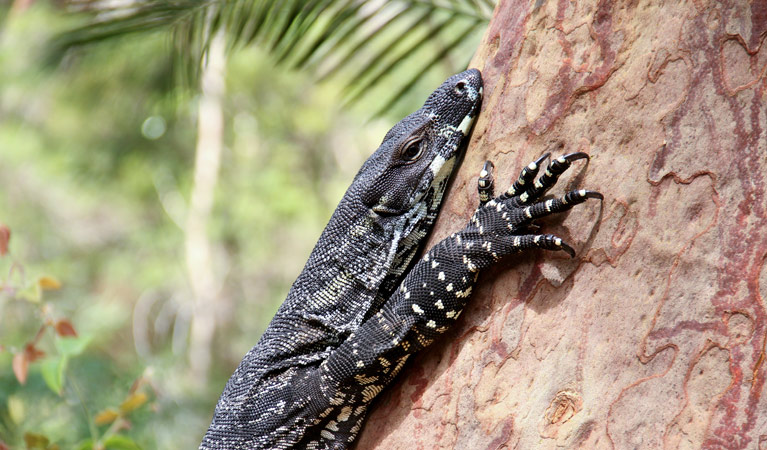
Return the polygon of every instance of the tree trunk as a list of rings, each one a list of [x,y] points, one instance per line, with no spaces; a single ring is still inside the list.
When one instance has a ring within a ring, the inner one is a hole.
[[[476,177],[485,158],[495,161],[497,190],[505,190],[523,166],[544,152],[586,151],[593,157],[588,165],[576,163],[554,192],[581,187],[603,191],[605,202],[590,201],[565,215],[542,222],[543,229],[563,237],[579,253],[573,261],[562,252],[531,251],[519,255],[482,274],[474,298],[456,327],[409,365],[396,385],[383,394],[363,431],[358,448],[619,449],[650,448],[767,449],[766,343],[767,339],[767,184],[767,1],[679,2],[541,1],[501,1],[472,64],[483,72],[485,99],[473,138],[430,245],[464,225],[477,203]]]
[[[212,40],[201,75],[201,90],[198,107],[198,130],[194,171],[194,182],[186,221],[185,234],[186,266],[193,299],[189,349],[190,371],[192,378],[201,385],[205,384],[210,366],[212,341],[215,330],[216,297],[221,287],[222,280],[215,270],[213,258],[213,247],[208,236],[208,225],[213,205],[223,145],[224,124],[223,99],[225,88],[225,72],[226,68],[225,45],[223,35],[219,32]]]

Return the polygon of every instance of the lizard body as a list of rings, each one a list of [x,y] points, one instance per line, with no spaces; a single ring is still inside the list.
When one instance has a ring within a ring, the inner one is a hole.
[[[444,192],[481,102],[481,77],[478,70],[469,70],[451,77],[429,96],[422,108],[399,122],[388,132],[380,146],[362,166],[328,223],[303,270],[256,346],[245,356],[225,387],[215,411],[213,420],[200,449],[280,448],[303,447],[311,436],[323,439],[314,420],[325,411],[330,401],[320,389],[320,365],[389,298],[400,282],[436,218]]]
[[[538,201],[573,161],[588,157],[582,152],[555,158],[538,180],[534,180],[548,153],[526,167],[509,190],[495,198],[491,163],[487,161],[478,181],[480,205],[465,228],[436,244],[417,262],[414,258],[434,222],[449,179],[480,107],[482,82],[479,72],[472,69],[449,78],[429,98],[421,109],[402,120],[389,131],[379,149],[365,162],[324,230],[305,267],[257,345],[245,357],[225,387],[200,449],[291,448],[332,449],[349,447],[361,429],[370,402],[396,377],[410,356],[425,347],[457,320],[469,297],[479,272],[507,255],[531,247],[565,251],[573,257],[574,251],[557,236],[532,234],[528,228],[534,219],[565,210],[590,198],[603,198],[599,193],[585,190],[571,191],[561,198]]]

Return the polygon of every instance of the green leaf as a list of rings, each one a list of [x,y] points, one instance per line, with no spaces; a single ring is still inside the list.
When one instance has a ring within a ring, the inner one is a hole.
[[[54,341],[57,349],[60,354],[69,357],[80,355],[88,346],[92,338],[88,335],[82,335],[77,337],[64,337],[56,336]]]
[[[326,70],[320,77],[321,80],[326,78],[338,72],[338,70],[346,66],[358,55],[368,51],[370,44],[377,41],[379,36],[391,27],[396,25],[400,19],[405,19],[413,16],[405,10],[401,10],[394,15],[386,19],[386,21],[373,28],[374,29],[364,35],[360,34],[353,36],[352,34],[341,36],[335,46],[329,51],[341,54],[344,47],[341,42],[350,42],[356,39],[357,41],[351,48],[347,50],[331,68]],[[364,23],[369,23],[371,19],[375,19],[378,14],[373,13],[361,19],[360,27]],[[413,21],[414,26],[419,22],[420,16]],[[403,39],[405,36],[401,34],[396,39]],[[359,27],[351,29],[352,32],[356,31]],[[423,16],[424,20],[426,15]]]
[[[63,355],[57,358],[47,358],[40,363],[40,368],[42,376],[46,384],[52,391],[58,395],[61,395],[63,387],[65,373],[68,360],[67,356]]]
[[[423,54],[433,50],[439,55],[434,66],[449,74],[465,69],[466,51],[473,51],[469,42],[479,43],[483,31],[491,16],[494,2],[490,0],[394,0],[379,4],[362,0],[231,0],[225,1],[201,0],[138,0],[121,6],[99,7],[100,2],[89,2],[90,23],[57,36],[49,53],[62,58],[68,50],[101,41],[131,34],[161,31],[171,35],[177,55],[174,60],[189,85],[195,85],[211,42],[218,32],[223,31],[229,51],[245,45],[260,45],[273,54],[278,62],[326,76],[340,72],[349,72],[345,79],[355,100],[373,93],[370,87],[385,77],[408,79],[422,76],[423,70],[414,70],[423,59]],[[361,78],[354,75],[361,68],[371,73]],[[462,40],[450,40],[460,33]],[[397,100],[384,98],[383,102]]]
[[[472,31],[471,26],[469,26],[461,33],[457,33],[455,38],[443,47],[441,51],[435,53],[433,57],[422,64],[421,69],[412,76],[408,82],[404,84],[396,94],[391,97],[388,102],[375,113],[375,115],[379,115],[385,112],[395,104],[399,98],[409,91],[417,82],[421,75],[427,71],[432,67],[450,51],[450,49],[461,43]]]
[[[57,335],[54,338],[54,343],[59,355],[57,358],[46,358],[40,365],[41,373],[46,384],[50,389],[58,395],[61,395],[63,387],[66,369],[70,358],[81,354],[87,347],[91,340],[91,337],[86,335],[75,337],[61,337]]]
[[[359,88],[349,101],[350,104],[357,100],[379,82],[382,78],[390,73],[390,67],[401,63],[413,55],[417,50],[433,40],[433,36],[438,34],[443,30],[450,26],[456,20],[456,16],[452,15],[445,20],[434,25],[428,29],[420,39],[410,45],[396,57],[393,57],[394,52],[394,46],[391,46],[372,59],[372,63],[366,66],[353,77],[357,79],[366,81],[359,83]],[[367,76],[378,66],[377,72],[370,76]]]
[[[130,438],[126,436],[122,435],[114,435],[105,440],[104,444],[106,449],[111,450],[141,450],[141,447],[134,441]]]
[[[94,443],[92,439],[87,439],[83,441],[82,441],[77,445],[76,450],[93,450],[94,446]]]
[[[7,404],[9,415],[14,424],[19,425],[24,419],[26,415],[25,406],[24,402],[22,398],[16,395],[10,395],[7,401]]]
[[[39,303],[42,298],[42,290],[39,284],[36,282],[30,284],[24,288],[18,291],[17,297],[28,301],[34,303]]]

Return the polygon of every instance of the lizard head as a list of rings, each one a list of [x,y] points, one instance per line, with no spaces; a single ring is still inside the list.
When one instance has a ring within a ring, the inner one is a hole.
[[[482,82],[479,70],[471,69],[450,77],[430,95],[422,107],[399,122],[388,132],[380,146],[362,166],[325,230],[320,240],[325,246],[333,246],[334,256],[345,270],[372,289],[379,289],[379,293],[389,291],[410,263],[437,216],[443,195],[480,107],[482,95]],[[347,229],[347,233],[337,233],[339,228]]]
[[[373,216],[383,221],[395,220],[401,218],[416,219],[417,223],[427,216],[433,221],[452,172],[479,110],[482,97],[482,80],[479,70],[470,69],[449,78],[429,96],[422,108],[397,123],[386,135],[380,147],[363,166],[354,182],[363,181],[361,188],[361,200],[370,210]]]

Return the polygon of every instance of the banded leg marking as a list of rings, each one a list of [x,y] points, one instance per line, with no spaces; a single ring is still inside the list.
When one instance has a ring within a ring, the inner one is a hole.
[[[560,238],[554,235],[548,234],[536,235],[530,234],[528,235],[522,235],[510,236],[508,239],[512,251],[520,251],[531,248],[538,248],[555,251],[564,251],[572,258],[576,257],[574,249]]]
[[[501,195],[502,199],[525,194],[527,189],[528,190],[539,171],[542,162],[546,160],[551,154],[548,152],[529,164],[521,171],[518,179],[505,193]],[[528,194],[524,199],[521,199],[522,203],[526,202]]]
[[[483,205],[494,198],[494,180],[493,176],[494,164],[489,160],[484,163],[478,179],[478,190],[480,205]]]
[[[563,197],[559,198],[551,199],[539,202],[524,208],[523,213],[524,220],[521,224],[527,225],[530,221],[556,213],[564,212],[570,209],[574,206],[582,203],[591,198],[603,200],[603,195],[599,192],[581,189],[568,192]]]
[[[543,195],[555,185],[560,175],[566,171],[570,167],[572,162],[582,159],[590,159],[589,155],[583,152],[574,152],[557,158],[552,160],[543,174],[526,192],[531,199],[536,199]]]

